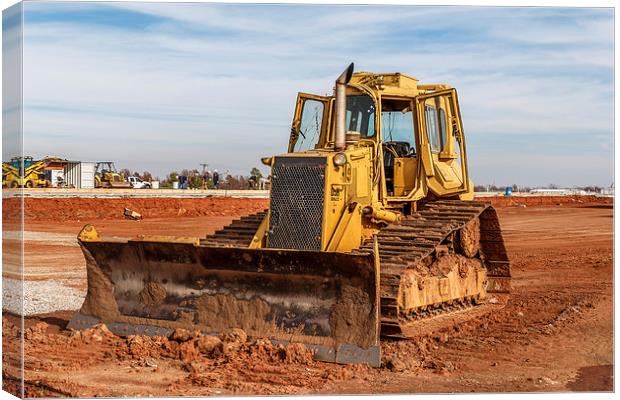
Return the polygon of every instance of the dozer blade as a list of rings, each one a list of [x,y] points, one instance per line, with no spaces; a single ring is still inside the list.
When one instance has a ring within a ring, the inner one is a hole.
[[[123,189],[132,188],[132,187],[131,183],[127,182],[118,182],[110,181],[109,184],[110,188],[116,188]]]
[[[343,363],[367,363],[373,366],[380,365],[379,337],[378,276],[374,254],[353,254],[288,250],[217,247],[201,244],[199,238],[141,239],[119,242],[102,240],[90,225],[80,233],[79,242],[87,262],[88,292],[82,308],[70,322],[69,329],[84,329],[100,322],[105,322],[110,330],[120,335],[143,334],[169,336],[175,328],[197,329],[207,334],[216,334],[232,328],[242,328],[250,337],[271,339],[275,343],[301,342],[314,351],[315,359]]]

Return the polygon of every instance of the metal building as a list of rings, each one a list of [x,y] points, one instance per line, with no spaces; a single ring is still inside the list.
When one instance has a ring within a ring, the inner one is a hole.
[[[89,162],[69,161],[64,168],[64,173],[65,185],[69,187],[91,189],[95,187],[95,162]]]

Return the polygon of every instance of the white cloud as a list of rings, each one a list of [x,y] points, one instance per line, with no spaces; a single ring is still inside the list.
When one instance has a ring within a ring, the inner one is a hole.
[[[212,6],[207,4],[113,3],[112,9],[137,12],[162,18],[143,29],[127,29],[78,21],[38,21],[26,26],[24,55],[25,69],[24,91],[27,109],[25,130],[33,139],[29,143],[32,153],[54,153],[82,159],[113,158],[129,166],[153,165],[156,174],[197,165],[205,161],[236,173],[244,173],[257,164],[260,156],[284,151],[297,91],[330,93],[335,75],[350,61],[356,61],[357,69],[385,72],[397,70],[420,78],[423,83],[444,82],[457,87],[473,154],[488,161],[492,159],[479,144],[492,137],[500,146],[509,138],[535,134],[557,137],[557,141],[572,140],[576,146],[575,135],[594,133],[611,138],[613,127],[611,79],[613,75],[612,14],[583,12],[570,16],[538,9],[504,10],[480,8],[356,7],[313,8],[293,6],[266,7]],[[608,179],[612,172],[607,163],[590,164]],[[522,156],[543,167],[542,159],[530,154]],[[32,12],[42,9],[54,10],[54,4],[38,5]],[[481,173],[479,178],[486,181],[492,176]],[[526,179],[537,177],[533,171]]]

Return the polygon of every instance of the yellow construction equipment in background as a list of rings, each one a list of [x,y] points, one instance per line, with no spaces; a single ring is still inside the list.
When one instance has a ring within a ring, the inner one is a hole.
[[[20,166],[20,162],[14,158],[9,162],[2,162],[2,186],[10,188],[16,188],[20,186],[22,180],[19,171]]]
[[[106,161],[108,162],[100,162],[96,163],[95,168],[95,188],[131,188],[132,186],[126,179],[117,172],[113,162]]]
[[[287,153],[261,160],[271,168],[270,206],[265,212],[244,217],[207,238],[178,238],[142,235],[126,242],[104,240],[91,225],[84,228],[78,238],[87,261],[88,294],[81,310],[68,326],[80,329],[102,321],[119,334],[139,333],[168,335],[176,328],[199,329],[209,334],[232,328],[243,328],[250,336],[271,338],[275,342],[302,342],[314,350],[316,359],[346,363],[365,362],[375,366],[380,363],[379,336],[413,337],[452,316],[478,313],[491,292],[495,298],[509,291],[509,265],[496,213],[488,204],[472,201],[473,185],[469,178],[464,135],[456,90],[446,85],[420,85],[416,79],[403,74],[353,73],[353,63],[336,80],[334,97],[299,93]]]
[[[55,156],[47,156],[37,161],[33,161],[33,157],[26,156],[24,157],[14,157],[8,162],[3,162],[2,169],[2,181],[3,187],[15,188],[20,187],[32,188],[43,187],[51,187],[51,182],[45,172],[54,169],[62,169],[62,164],[67,161]]]

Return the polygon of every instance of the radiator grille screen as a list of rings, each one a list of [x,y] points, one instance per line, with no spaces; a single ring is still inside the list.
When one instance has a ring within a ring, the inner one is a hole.
[[[321,251],[322,224],[324,205],[324,188],[326,157],[277,157],[272,172],[269,231],[268,236],[268,247],[276,248]]]

